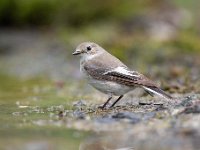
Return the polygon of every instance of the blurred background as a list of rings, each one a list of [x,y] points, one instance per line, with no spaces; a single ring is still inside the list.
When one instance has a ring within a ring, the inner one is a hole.
[[[61,145],[65,137],[70,142],[66,144],[73,149],[77,146],[76,141],[80,141],[83,134],[63,128],[72,136],[63,135],[63,131],[49,127],[48,132],[45,125],[44,130],[39,129],[32,124],[33,120],[41,119],[41,115],[44,119],[49,119],[49,114],[58,113],[59,110],[65,108],[67,104],[81,97],[89,98],[88,94],[92,89],[85,84],[79,72],[79,58],[72,56],[71,54],[79,43],[86,41],[91,41],[97,43],[126,63],[129,67],[145,74],[162,86],[164,90],[172,93],[187,94],[185,93],[195,92],[199,93],[200,89],[199,77],[200,71],[200,6],[199,0],[133,0],[135,1],[125,0],[121,1],[117,0],[83,0],[79,1],[73,0],[0,0],[0,105],[1,125],[0,134],[5,136],[12,140],[5,140],[3,136],[0,136],[2,143],[6,141],[8,145],[12,143],[10,148],[17,145],[21,148],[17,143],[23,143],[27,132],[30,139],[44,136],[51,141],[53,136],[58,137]],[[34,143],[25,144],[23,148],[35,146],[42,147],[54,147],[44,142]],[[63,107],[56,107],[51,111],[44,111],[54,105]],[[38,106],[37,108],[29,107],[30,106]]]
[[[200,17],[198,1],[196,0],[189,1],[183,0],[148,0],[122,1],[112,0],[108,1],[90,0],[77,1],[71,0],[1,0],[0,3],[0,53],[2,70],[8,71],[13,75],[18,75],[23,78],[31,78],[43,74],[50,79],[59,80],[66,80],[67,75],[72,76],[77,73],[74,69],[79,67],[76,65],[72,65],[71,62],[78,62],[77,58],[72,57],[71,54],[78,44],[85,41],[92,41],[97,43],[115,55],[131,67],[136,68],[140,71],[148,73],[152,69],[162,73],[167,77],[171,70],[173,74],[179,73],[185,66],[192,65],[193,61],[198,61],[200,50],[199,36],[200,28]],[[163,64],[167,64],[165,69],[159,66]]]

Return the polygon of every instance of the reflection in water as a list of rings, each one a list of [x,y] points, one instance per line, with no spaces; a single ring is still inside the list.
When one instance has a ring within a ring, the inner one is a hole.
[[[180,149],[185,150],[192,149],[196,149],[193,144],[197,145],[189,139],[185,139],[180,136],[176,136],[175,137],[173,133],[162,134],[164,133],[159,133],[154,130],[145,130],[144,126],[139,127],[138,125],[137,129],[131,128],[127,128],[123,130],[114,132],[103,132],[96,134],[93,135],[89,137],[83,141],[82,142],[79,147],[79,150],[170,150],[168,149],[175,150]]]
[[[79,150],[134,150],[133,144],[131,139],[129,139],[129,136],[125,136],[127,135],[123,133],[125,132],[108,132],[110,133],[106,133],[96,134],[89,137],[83,141],[82,142],[80,145]]]

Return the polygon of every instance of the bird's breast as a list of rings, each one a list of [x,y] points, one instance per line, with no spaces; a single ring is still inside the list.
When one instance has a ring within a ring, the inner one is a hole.
[[[96,89],[106,94],[112,94],[118,96],[122,95],[128,92],[133,89],[133,87],[129,87],[125,85],[117,83],[112,81],[104,80],[100,78],[99,79],[92,76],[88,74],[87,70],[84,68],[87,68],[84,63],[80,63],[80,70],[84,77],[85,78],[87,79],[88,83]]]
[[[126,86],[125,85],[119,84],[115,82],[103,80],[98,80],[90,78],[88,78],[88,83],[96,89],[106,94],[112,94],[118,96],[122,95],[128,92],[134,88]]]
[[[80,71],[86,79],[87,78],[88,78],[89,75],[88,74],[84,67],[84,65],[81,61],[80,63]]]

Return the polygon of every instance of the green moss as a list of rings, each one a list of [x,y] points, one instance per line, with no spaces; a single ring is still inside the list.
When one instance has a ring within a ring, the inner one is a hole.
[[[195,33],[194,33],[190,31],[184,31],[186,32],[181,32],[175,40],[171,41],[171,43],[168,43],[171,45],[179,51],[189,53],[200,53],[200,36]]]
[[[104,20],[104,21],[109,20],[120,20],[133,15],[136,12],[141,11],[144,7],[145,2],[141,2],[138,0],[133,2],[128,0],[122,1],[112,0],[108,1],[94,0],[83,0],[81,1],[67,0],[12,0],[2,0],[0,3],[0,21],[4,24],[8,24],[24,26],[30,25],[34,26],[49,25],[58,25],[62,24],[74,27],[85,25],[96,22]]]

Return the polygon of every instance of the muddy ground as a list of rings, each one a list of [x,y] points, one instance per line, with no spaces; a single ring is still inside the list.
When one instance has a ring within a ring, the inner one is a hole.
[[[102,110],[97,107],[106,101],[106,96],[100,93],[87,85],[79,72],[79,65],[78,60],[70,56],[73,51],[73,44],[69,46],[61,40],[55,37],[54,33],[47,33],[35,31],[25,31],[11,30],[2,29],[0,36],[0,62],[1,74],[0,78],[1,84],[0,96],[1,126],[0,147],[3,149],[34,149],[55,149],[106,150],[111,150],[123,148],[138,150],[176,150],[180,149],[185,150],[200,150],[200,106],[199,55],[191,54],[184,54],[168,56],[162,63],[156,66],[156,61],[152,63],[149,72],[143,72],[146,74],[150,74],[153,79],[161,85],[163,89],[170,93],[176,99],[168,101],[157,97],[153,98],[147,95],[142,91],[138,90],[131,92],[124,97],[116,107],[109,109]]]

